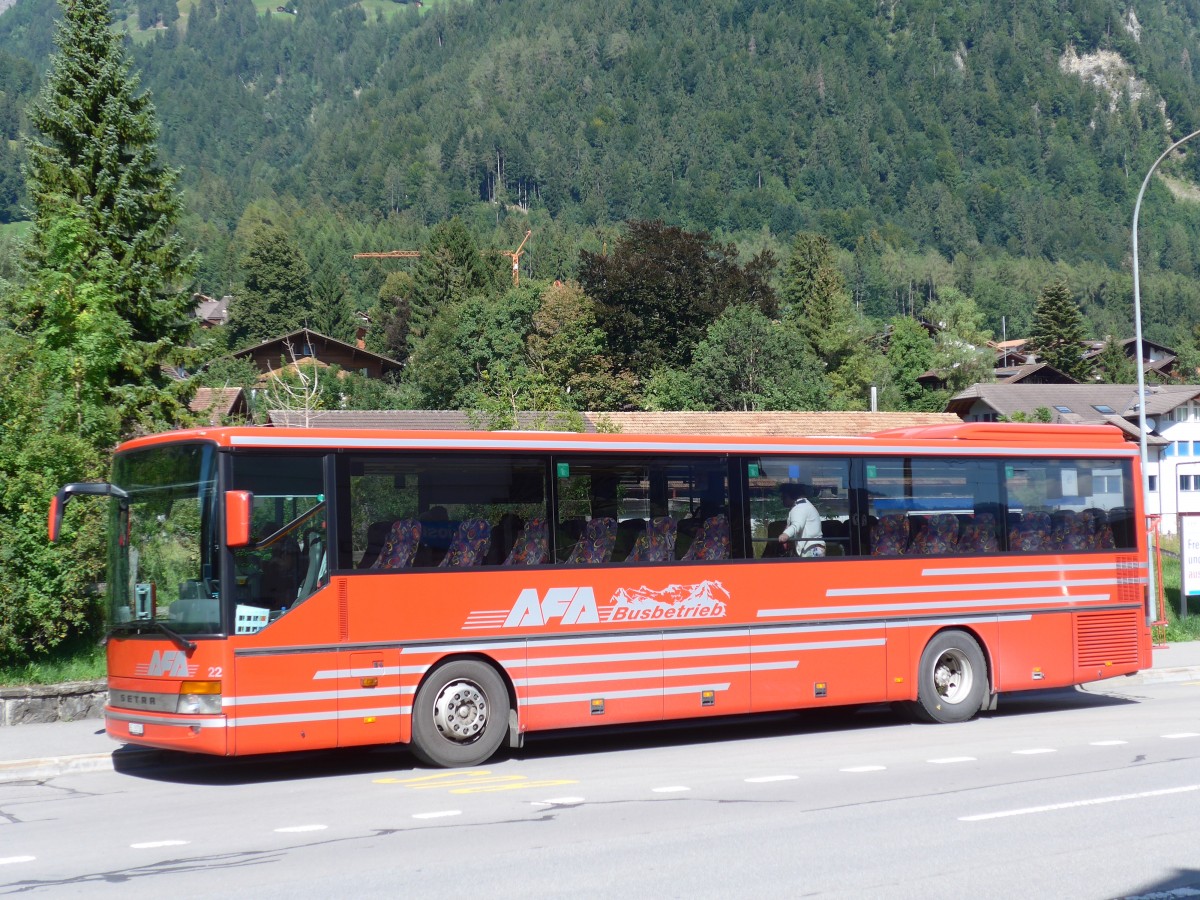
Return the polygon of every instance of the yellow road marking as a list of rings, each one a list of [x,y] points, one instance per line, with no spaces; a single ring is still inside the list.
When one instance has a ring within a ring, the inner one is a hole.
[[[468,772],[449,772],[406,779],[390,778],[373,779],[374,784],[398,784],[414,790],[435,789],[446,789],[451,793],[461,794],[494,792],[518,789],[551,787],[569,784],[578,784],[577,780],[556,780],[534,781],[523,775],[493,775],[490,770],[477,770]]]
[[[517,781],[528,781],[527,776],[513,775],[497,776],[489,778],[472,778],[436,783],[407,785],[411,789],[438,789],[452,787],[457,787],[465,785],[469,786],[483,784],[512,782]]]
[[[383,784],[400,784],[415,785],[430,782],[444,782],[449,779],[460,779],[466,777],[491,775],[491,770],[474,770],[476,771],[464,772],[454,771],[406,779],[389,778],[375,779],[372,783]]]
[[[450,793],[461,794],[494,792],[517,789],[548,787],[580,783],[576,780],[559,780],[531,781],[527,780],[522,783],[488,786],[459,788],[451,790]]]

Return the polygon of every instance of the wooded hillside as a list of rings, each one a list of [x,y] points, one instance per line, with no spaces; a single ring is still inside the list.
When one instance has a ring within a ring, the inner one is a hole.
[[[1056,274],[1065,274],[1095,336],[1129,334],[1129,227],[1133,197],[1148,166],[1171,139],[1197,126],[1200,95],[1190,49],[1197,44],[1199,7],[1183,0],[1130,6],[1112,1],[992,3],[690,0],[488,0],[411,4],[303,0],[293,14],[265,12],[247,0],[181,0],[178,18],[155,30],[136,31],[147,15],[131,2],[116,14],[134,33],[133,59],[160,112],[162,154],[181,171],[189,214],[186,234],[202,252],[197,288],[217,295],[239,284],[245,220],[286,216],[312,268],[347,269],[349,252],[421,246],[433,225],[459,215],[482,244],[510,250],[533,228],[523,263],[534,277],[575,277],[581,248],[601,253],[627,219],[657,219],[735,242],[744,256],[769,248],[781,257],[798,231],[819,232],[832,240],[858,309],[879,319],[918,311],[948,285],[978,300],[992,331],[1027,332],[1036,292]],[[1192,281],[1200,251],[1200,208],[1157,185],[1146,203],[1142,222],[1148,335],[1178,345],[1181,326],[1200,319],[1200,293]],[[0,17],[0,132],[12,140],[50,47],[51,0],[23,0]],[[0,142],[0,219],[16,219],[17,149]],[[386,270],[365,264],[345,274],[360,308],[374,299]],[[1168,170],[1182,184],[1200,181],[1199,152]],[[1084,70],[1101,65],[1106,62],[1104,85]]]

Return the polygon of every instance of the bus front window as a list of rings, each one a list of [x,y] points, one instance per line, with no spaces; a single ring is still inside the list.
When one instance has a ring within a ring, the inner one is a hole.
[[[129,499],[113,500],[110,515],[108,603],[109,625],[116,630],[134,630],[159,623],[181,634],[199,635],[221,633],[217,534],[215,449],[210,445],[197,443],[159,446],[122,454],[114,461],[113,482],[127,492]]]

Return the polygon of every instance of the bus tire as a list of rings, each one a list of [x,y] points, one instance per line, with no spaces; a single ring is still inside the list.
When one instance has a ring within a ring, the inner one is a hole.
[[[918,698],[911,708],[918,718],[928,722],[941,723],[963,722],[973,718],[981,709],[988,690],[988,675],[983,653],[977,641],[964,631],[951,630],[938,633],[927,644],[921,656],[918,673]]]
[[[429,765],[447,768],[478,765],[490,758],[500,746],[509,728],[510,701],[506,685],[494,668],[477,660],[456,660],[441,666],[432,672],[418,690],[413,707],[411,751],[419,760]]]

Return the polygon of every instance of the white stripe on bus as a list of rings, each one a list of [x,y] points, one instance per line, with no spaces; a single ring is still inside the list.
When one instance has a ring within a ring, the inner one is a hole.
[[[908,603],[797,608],[761,609],[757,614],[760,618],[779,617],[790,617],[808,614],[831,614],[861,612],[889,612],[941,609],[948,606],[974,608],[993,606],[1043,605],[1056,604],[1074,605],[1085,602],[1111,601],[1111,594],[1076,595],[1014,598],[1009,600],[1001,599],[984,599],[973,601],[933,601],[922,603]]]
[[[425,666],[413,665],[415,666],[389,667],[363,667],[351,669],[320,670],[314,674],[313,679],[319,680],[366,677],[379,677],[422,673],[429,667]]]
[[[1142,563],[1107,562],[1099,563],[1052,565],[1045,565],[969,567],[953,567],[934,569],[923,569],[921,575],[926,576],[971,575],[1077,571],[1100,571],[1116,569],[1143,569],[1147,566]]]
[[[690,677],[713,674],[727,674],[773,670],[784,670],[798,668],[799,660],[786,660],[769,663],[748,663],[720,666],[694,667],[675,669],[670,668],[646,670],[634,670],[622,672],[591,672],[574,675],[550,676],[526,679],[525,686],[532,687],[559,684],[574,684],[588,682],[602,684],[611,681],[622,681],[666,677]]]
[[[890,595],[899,594],[922,594],[935,593],[997,591],[1011,592],[1017,590],[1115,586],[1121,584],[1139,584],[1139,579],[1119,579],[1115,578],[1101,579],[1063,579],[1042,581],[1008,582],[1001,583],[991,582],[948,584],[901,585],[881,587],[830,588],[824,594],[828,597]]]
[[[381,708],[370,708],[335,710],[316,712],[261,716],[240,717],[229,719],[229,727],[241,727],[350,719],[369,717],[394,717],[406,714],[405,710],[411,711],[411,707],[385,707]]]
[[[686,694],[708,690],[719,691],[728,691],[730,684],[706,684],[622,691],[607,691],[599,696],[606,700],[639,698]],[[596,692],[583,694],[558,695],[528,698],[524,698],[519,702],[522,706],[545,705],[579,702],[588,702],[598,697]]]
[[[321,691],[299,692],[265,695],[252,695],[241,697],[224,697],[222,707],[258,705],[273,703],[289,703],[311,701],[323,701],[369,697],[401,696],[415,692],[415,686],[401,686],[397,687],[368,688],[338,691]]]

